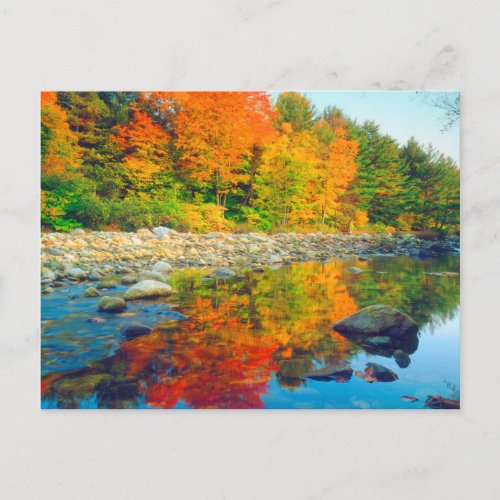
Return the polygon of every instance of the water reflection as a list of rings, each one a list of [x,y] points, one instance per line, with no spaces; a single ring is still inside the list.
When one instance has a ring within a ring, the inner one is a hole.
[[[330,264],[310,263],[287,266],[262,273],[247,272],[230,280],[205,279],[206,271],[176,272],[170,282],[178,292],[169,305],[189,319],[179,320],[151,314],[152,306],[161,307],[164,301],[136,303],[127,314],[134,315],[133,320],[156,327],[150,334],[127,341],[119,335],[120,327],[132,319],[128,316],[102,315],[106,323],[87,323],[90,312],[95,316],[95,298],[78,299],[68,315],[64,300],[50,310],[57,318],[57,329],[47,326],[42,338],[42,355],[47,347],[43,338],[50,339],[54,355],[54,337],[69,337],[69,353],[56,346],[68,360],[63,369],[45,365],[42,386],[43,403],[45,407],[160,408],[264,408],[284,397],[295,404],[303,400],[305,386],[314,387],[319,399],[315,406],[322,407],[334,402],[335,396],[325,390],[325,381],[347,386],[365,382],[397,380],[398,375],[382,363],[384,358],[392,358],[399,368],[410,370],[417,364],[410,359],[419,348],[419,336],[389,344],[345,337],[331,329],[333,323],[363,307],[382,302],[412,316],[422,329],[439,335],[441,327],[458,313],[459,281],[454,275],[428,275],[429,272],[457,272],[459,264],[456,257],[428,261],[391,257],[365,262],[336,260]],[[103,331],[109,355],[67,369],[79,337],[96,339]],[[352,363],[380,357],[382,364],[369,362],[354,373]],[[76,332],[71,333],[79,306],[81,322]],[[364,271],[355,275],[347,271],[354,263]]]

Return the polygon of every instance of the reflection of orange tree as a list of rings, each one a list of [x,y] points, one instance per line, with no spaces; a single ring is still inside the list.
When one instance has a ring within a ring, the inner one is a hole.
[[[171,349],[154,357],[156,368],[152,376],[140,383],[140,390],[145,393],[147,403],[153,406],[167,408],[175,406],[179,400],[183,400],[190,406],[198,408],[259,408],[263,406],[262,398],[271,377],[271,373],[276,370],[272,357],[277,347],[276,343],[268,337],[251,332],[251,323],[243,321],[238,311],[248,303],[248,297],[234,294],[227,298],[221,298],[215,307],[210,299],[198,297],[191,312],[191,319],[171,335],[170,342]]]

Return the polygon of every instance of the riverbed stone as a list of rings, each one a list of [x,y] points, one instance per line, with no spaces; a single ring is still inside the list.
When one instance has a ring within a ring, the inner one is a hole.
[[[164,282],[166,278],[165,277],[161,272],[145,270],[138,273],[138,279],[139,281],[150,280],[160,281]]]
[[[90,273],[88,277],[89,281],[98,281],[102,280],[103,276],[99,273],[97,269],[93,269]]]
[[[152,271],[158,272],[161,273],[166,273],[172,270],[172,266],[168,263],[163,261],[160,261],[153,265]]]
[[[100,292],[95,288],[94,287],[90,287],[88,288],[87,288],[83,295],[86,297],[95,297],[100,296]]]
[[[167,296],[174,292],[171,287],[166,283],[154,280],[144,280],[134,285],[126,291],[124,296],[125,300],[135,300],[147,298],[153,298]]]
[[[66,270],[65,273],[66,276],[73,279],[82,280],[86,279],[87,275],[85,271],[84,270],[80,268],[73,267]]]
[[[386,305],[379,304],[367,307],[337,322],[333,326],[334,330],[342,334],[348,335],[371,336],[385,336],[397,338],[414,335],[418,330],[418,326],[416,322],[407,315],[393,308]]]
[[[127,307],[126,302],[122,298],[113,296],[103,296],[98,303],[98,310],[108,312],[119,312],[124,311]]]
[[[124,285],[129,285],[137,283],[137,277],[133,275],[125,275],[120,278],[120,283]]]

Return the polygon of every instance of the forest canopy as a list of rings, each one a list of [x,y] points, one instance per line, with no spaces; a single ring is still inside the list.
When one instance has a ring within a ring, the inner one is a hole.
[[[43,92],[41,96],[41,220],[43,229],[69,231],[78,227],[128,231],[160,225],[183,231],[204,232],[213,230],[256,231],[408,231],[433,230],[445,233],[459,230],[459,169],[452,159],[413,138],[401,145],[372,122],[357,123],[336,107],[327,107],[320,114],[307,97],[295,92],[283,92],[274,101],[266,92]]]

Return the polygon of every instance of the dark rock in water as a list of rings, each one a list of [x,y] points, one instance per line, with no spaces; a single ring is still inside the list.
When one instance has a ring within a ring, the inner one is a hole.
[[[306,378],[317,381],[327,381],[346,382],[352,378],[353,372],[351,366],[347,363],[342,363],[334,365],[330,365],[320,369],[309,372],[303,375],[303,378]]]
[[[132,323],[127,325],[122,328],[121,332],[125,337],[130,338],[134,338],[140,336],[146,335],[152,332],[151,328],[141,324],[137,323]]]
[[[373,336],[387,336],[393,338],[399,338],[414,335],[418,330],[418,326],[412,318],[397,310],[385,305],[374,305],[365,308],[337,322],[333,326],[334,330],[345,335],[351,335],[364,337]]]
[[[127,306],[124,300],[118,297],[104,296],[98,301],[98,310],[108,312],[120,312],[126,309]]]
[[[356,258],[360,261],[363,262],[367,261],[371,261],[371,259],[367,257],[360,255]]]
[[[396,373],[384,366],[376,363],[367,363],[364,372],[355,372],[356,376],[370,383],[379,381],[380,382],[391,382],[396,380],[399,378]]]
[[[404,351],[400,349],[396,349],[393,354],[393,356],[396,362],[400,368],[406,368],[410,365],[411,361],[411,359],[407,352]]]
[[[425,406],[435,409],[460,409],[460,401],[455,399],[444,398],[440,396],[435,395],[433,396],[428,396],[425,402]]]

